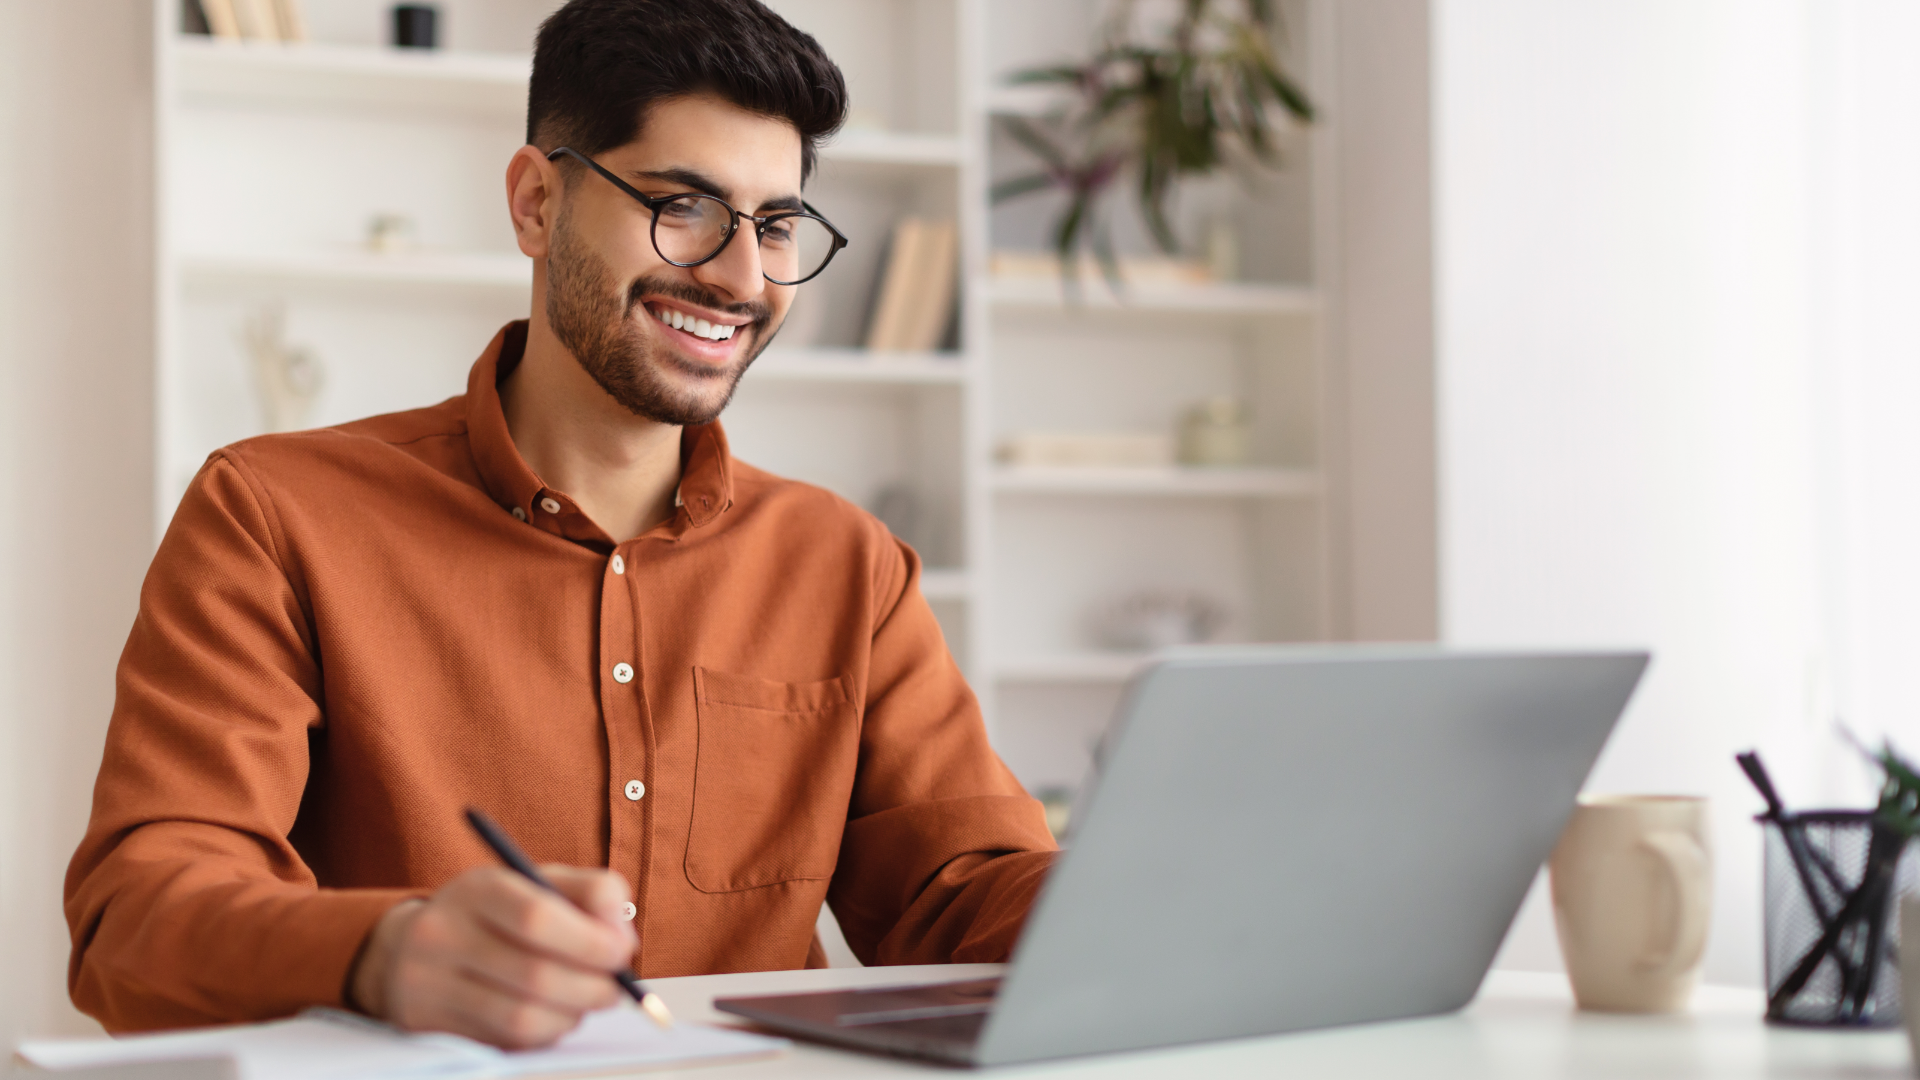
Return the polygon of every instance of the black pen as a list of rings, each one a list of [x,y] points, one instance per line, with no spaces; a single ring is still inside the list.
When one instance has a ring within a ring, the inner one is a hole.
[[[499,826],[477,809],[469,808],[465,812],[468,821],[483,840],[509,867],[539,886],[560,895],[559,890],[543,877],[527,857]],[[658,994],[646,990],[628,970],[618,970],[611,976],[638,1004],[641,1009],[663,1029],[671,1028],[674,1022],[670,1012]]]

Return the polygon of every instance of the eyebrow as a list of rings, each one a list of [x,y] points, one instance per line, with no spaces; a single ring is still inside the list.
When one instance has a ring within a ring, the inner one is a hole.
[[[649,180],[670,183],[689,188],[697,192],[732,202],[732,194],[728,188],[700,171],[685,167],[674,167],[659,170],[637,171],[629,175],[643,181]],[[755,211],[763,215],[768,212],[799,211],[803,209],[801,198],[797,195],[786,195],[763,202]]]

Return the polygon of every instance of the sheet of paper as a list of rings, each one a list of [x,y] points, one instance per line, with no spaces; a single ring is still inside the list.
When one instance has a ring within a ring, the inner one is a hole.
[[[307,1015],[282,1021],[110,1039],[34,1041],[21,1044],[17,1055],[37,1067],[53,1070],[160,1061],[231,1057],[243,1078],[270,1077],[286,1080],[331,1080],[348,1077],[434,1078],[483,1074],[497,1065],[502,1054],[461,1039],[431,1036],[404,1037],[371,1022],[345,1022],[322,1015]]]
[[[735,1060],[778,1053],[790,1044],[785,1040],[701,1025],[680,1025],[664,1032],[636,1008],[625,1006],[589,1015],[577,1030],[545,1050],[508,1053],[451,1035],[406,1035],[356,1016],[319,1009],[285,1021],[109,1039],[31,1041],[19,1045],[18,1057],[47,1071],[150,1062],[231,1058],[242,1080],[483,1080],[494,1077],[573,1076],[709,1061]]]
[[[520,1077],[580,1075],[708,1060],[731,1060],[779,1053],[791,1045],[788,1040],[718,1027],[682,1024],[663,1031],[634,1006],[625,1005],[587,1016],[578,1028],[549,1049],[507,1053],[503,1070],[495,1075]]]

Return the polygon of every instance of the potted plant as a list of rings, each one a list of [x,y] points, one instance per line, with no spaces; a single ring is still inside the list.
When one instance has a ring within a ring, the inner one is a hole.
[[[1065,104],[1040,117],[998,116],[1002,130],[1038,160],[1040,169],[995,183],[991,193],[995,203],[1047,190],[1064,190],[1068,200],[1054,226],[1052,239],[1065,283],[1077,282],[1078,254],[1088,247],[1116,292],[1121,284],[1110,231],[1100,203],[1117,180],[1132,177],[1142,217],[1159,247],[1172,254],[1179,248],[1167,209],[1180,182],[1244,162],[1267,167],[1279,165],[1279,128],[1287,119],[1311,123],[1316,110],[1296,80],[1281,66],[1272,46],[1280,27],[1272,0],[1181,0],[1172,24],[1144,33],[1135,0],[1119,0],[1107,19],[1091,56],[1082,63],[1026,69],[1010,77],[1013,84],[1056,86],[1064,91]]]

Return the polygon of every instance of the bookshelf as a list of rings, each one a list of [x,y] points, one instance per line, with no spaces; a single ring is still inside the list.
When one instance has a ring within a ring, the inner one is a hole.
[[[993,277],[993,249],[1043,247],[1044,208],[987,205],[989,179],[1010,166],[992,114],[1043,109],[1045,97],[1002,87],[1003,74],[1085,40],[1097,0],[773,0],[772,6],[818,37],[846,70],[855,105],[850,127],[826,149],[807,197],[854,240],[832,270],[804,291],[788,329],[746,377],[725,422],[740,457],[870,505],[883,489],[909,492],[926,573],[921,585],[986,708],[994,740],[1021,779],[1035,789],[1076,783],[1092,740],[1142,655],[1096,649],[1088,614],[1135,590],[1190,590],[1227,608],[1226,640],[1321,640],[1337,634],[1337,470],[1331,462],[1334,291],[1326,127],[1298,139],[1288,174],[1255,195],[1229,189],[1206,196],[1241,229],[1245,280],[1191,286],[1135,285],[1120,299],[1095,279],[1070,298],[1053,279]],[[163,521],[208,451],[262,430],[240,329],[263,311],[283,314],[288,342],[312,350],[326,370],[312,425],[429,403],[461,391],[469,363],[502,322],[526,315],[530,265],[515,249],[500,197],[505,162],[521,141],[530,33],[552,0],[461,0],[445,5],[448,51],[420,53],[378,46],[382,4],[308,0],[315,42],[294,46],[218,42],[178,33],[178,0],[156,0],[159,308],[156,493]],[[1241,468],[1013,468],[995,460],[999,441],[1024,430],[1170,430],[1190,403],[1228,394],[1253,410],[1253,461]],[[860,348],[891,225],[905,214],[957,221],[961,263],[954,348],[878,355]],[[1327,0],[1285,4],[1298,69],[1324,98]],[[375,215],[407,218],[407,243],[382,254],[364,242]]]

